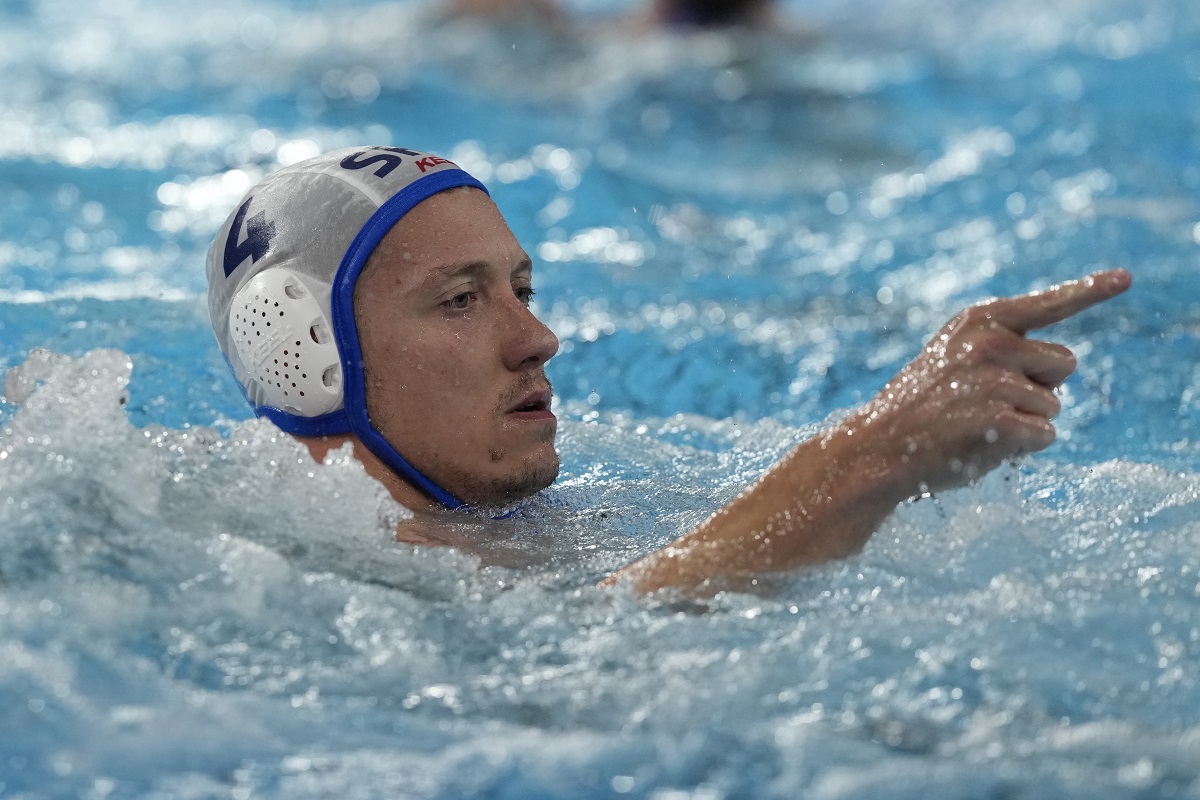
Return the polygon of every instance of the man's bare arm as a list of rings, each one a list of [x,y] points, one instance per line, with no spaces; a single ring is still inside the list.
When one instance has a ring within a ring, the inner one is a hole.
[[[1061,345],[1026,338],[1026,333],[1055,323],[1126,291],[1132,278],[1125,270],[1109,270],[1027,295],[989,301],[963,311],[944,326],[923,349],[872,401],[823,435],[798,445],[753,485],[688,534],[620,571],[608,581],[629,579],[643,592],[670,586],[696,588],[709,580],[793,569],[856,553],[899,503],[921,493],[962,485],[988,472],[1008,458],[1048,447],[1057,435],[1050,420],[1061,408],[1054,391],[1075,370],[1075,357]]]

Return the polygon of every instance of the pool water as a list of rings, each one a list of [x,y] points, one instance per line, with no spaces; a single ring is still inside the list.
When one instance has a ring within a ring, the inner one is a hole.
[[[1187,0],[1012,0],[815,0],[780,4],[796,30],[777,35],[634,35],[611,24],[631,3],[573,0],[565,31],[441,19],[430,3],[212,1],[199,10],[140,0],[12,0],[0,9],[0,368],[13,367],[0,413],[0,793],[12,798],[991,798],[1200,797],[1200,219],[1200,7]],[[393,544],[398,509],[346,456],[320,467],[269,424],[252,420],[207,328],[202,260],[209,239],[244,189],[280,164],[364,140],[439,151],[485,180],[537,265],[537,311],[563,341],[552,365],[564,468],[558,483],[500,523],[463,526],[483,555]],[[1037,288],[1110,265],[1134,272],[1131,293],[1045,332],[1079,353],[1052,449],[1005,466],[976,485],[904,505],[856,557],[703,599],[595,588],[597,579],[688,530],[823,423],[870,397],[956,309],[985,297]]]

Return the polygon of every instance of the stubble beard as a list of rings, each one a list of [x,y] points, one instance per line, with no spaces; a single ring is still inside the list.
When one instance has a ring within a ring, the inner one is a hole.
[[[417,470],[470,506],[497,507],[509,505],[535,494],[553,484],[560,472],[560,459],[554,446],[557,424],[547,427],[532,443],[535,447],[534,452],[525,456],[523,462],[492,475],[485,470],[472,470],[448,463],[436,456],[423,468],[414,463]],[[524,376],[495,406],[493,413],[501,417],[516,403],[526,396],[537,386],[550,384],[543,371]],[[512,457],[503,446],[489,448],[489,462],[493,467],[502,465]],[[368,410],[372,405],[373,396],[368,396]],[[398,451],[404,456],[404,449],[397,447]]]
[[[454,481],[462,499],[467,500],[471,505],[491,507],[508,505],[528,497],[548,487],[557,479],[560,463],[557,453],[551,449],[552,457],[530,458],[517,469],[500,476],[483,477],[477,473],[459,472]]]
[[[557,429],[556,425],[548,428],[534,443],[540,445],[549,445],[549,455],[539,452],[529,455],[520,466],[500,476],[485,476],[465,471],[456,471],[455,482],[461,488],[461,496],[473,505],[492,506],[508,505],[537,493],[554,483],[560,471],[560,460],[554,444]],[[497,406],[496,413],[502,415],[536,386],[543,383],[550,385],[544,373],[540,371],[520,381],[518,385],[503,398]],[[489,450],[490,461],[495,464],[503,463],[507,455],[502,448],[493,448]]]

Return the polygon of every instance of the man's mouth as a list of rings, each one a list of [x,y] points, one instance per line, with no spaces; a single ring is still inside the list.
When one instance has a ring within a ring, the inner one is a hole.
[[[508,414],[517,414],[524,418],[554,418],[550,410],[550,404],[552,395],[549,389],[530,392],[509,409]]]

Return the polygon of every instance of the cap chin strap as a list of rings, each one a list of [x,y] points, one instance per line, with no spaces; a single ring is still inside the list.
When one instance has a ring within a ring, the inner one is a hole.
[[[367,447],[399,476],[445,507],[454,510],[464,508],[466,504],[413,467],[371,423],[367,411],[365,394],[366,386],[363,358],[354,315],[353,297],[358,278],[375,248],[386,234],[403,216],[424,199],[451,188],[472,187],[488,193],[484,185],[462,170],[448,169],[424,176],[407,185],[381,205],[360,230],[343,257],[334,280],[331,299],[333,332],[344,372],[344,412],[350,428]]]

